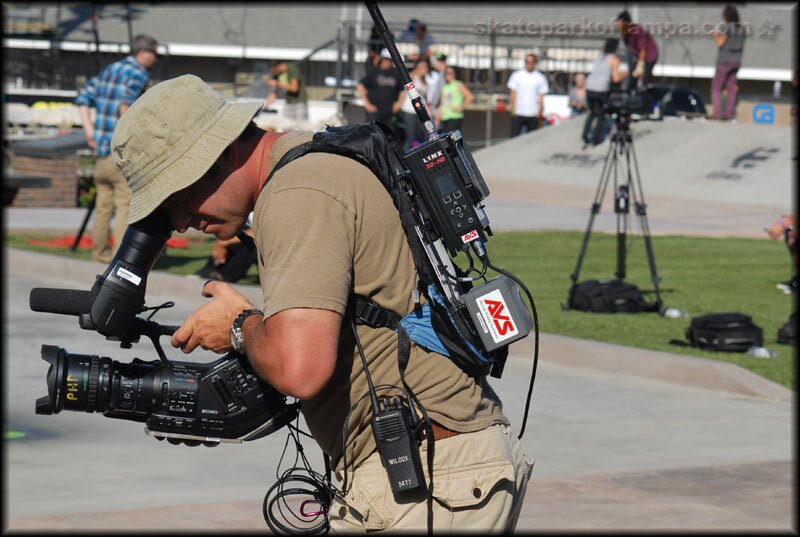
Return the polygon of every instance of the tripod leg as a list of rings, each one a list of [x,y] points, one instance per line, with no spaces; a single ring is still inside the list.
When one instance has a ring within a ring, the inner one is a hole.
[[[625,183],[618,186],[616,191],[615,206],[615,211],[617,215],[617,269],[615,273],[617,279],[621,281],[625,279],[626,275],[626,245],[628,226],[628,219],[630,208],[630,163],[629,146],[625,137],[625,133],[620,133],[622,140],[621,152],[625,154]]]
[[[636,213],[639,218],[644,240],[647,257],[651,274],[651,278],[656,296],[656,305],[657,309],[661,314],[663,307],[659,288],[660,278],[657,273],[655,257],[647,217],[643,190],[641,184],[641,177],[639,173],[638,163],[635,152],[631,143],[630,153],[631,153],[636,174],[638,193],[638,197],[634,188],[633,196]]]
[[[85,231],[87,224],[95,206],[96,199],[96,195],[92,197],[81,225],[74,241],[70,249],[73,253],[77,248],[81,238]]]
[[[573,299],[575,286],[576,286],[584,257],[585,256],[595,217],[600,211],[603,197],[604,197],[610,175],[611,166],[615,164],[616,157],[615,148],[615,144],[613,138],[606,156],[598,185],[590,211],[590,217],[583,238],[581,247],[574,271],[570,276],[573,283],[570,287],[566,306],[569,307]]]

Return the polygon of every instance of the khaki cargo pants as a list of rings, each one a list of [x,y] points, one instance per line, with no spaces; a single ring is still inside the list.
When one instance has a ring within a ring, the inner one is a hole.
[[[517,522],[533,467],[523,452],[520,442],[507,425],[495,425],[481,431],[462,434],[436,441],[434,463],[433,533],[461,533],[466,531],[480,533],[512,533]],[[374,453],[348,477],[349,492],[344,499],[336,497],[331,507],[329,520],[332,533],[346,533],[387,530],[402,532],[425,532],[427,528],[427,501],[413,503],[397,504],[394,500],[388,480],[378,454]],[[427,447],[424,441],[419,452],[427,480]]]
[[[95,206],[93,219],[92,236],[93,243],[91,257],[93,261],[108,263],[116,252],[126,229],[130,202],[132,193],[121,171],[113,160],[113,156],[98,158],[95,165],[93,178],[96,190]],[[114,217],[113,249],[108,246],[110,231],[110,222]]]

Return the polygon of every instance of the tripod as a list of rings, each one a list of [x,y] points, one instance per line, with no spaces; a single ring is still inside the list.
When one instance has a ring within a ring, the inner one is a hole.
[[[610,139],[610,146],[606,155],[600,179],[591,209],[590,216],[574,272],[571,276],[572,280],[567,305],[571,304],[574,293],[596,215],[600,212],[601,205],[610,179],[613,173],[615,194],[615,212],[617,216],[617,263],[616,278],[620,281],[624,280],[626,275],[626,239],[628,231],[628,219],[630,212],[630,202],[633,201],[635,212],[639,218],[644,240],[652,280],[656,296],[655,308],[662,313],[662,304],[658,284],[660,280],[657,272],[647,218],[645,200],[630,128],[630,116],[618,113],[613,116],[614,126]],[[622,181],[618,181],[618,174],[622,176]]]

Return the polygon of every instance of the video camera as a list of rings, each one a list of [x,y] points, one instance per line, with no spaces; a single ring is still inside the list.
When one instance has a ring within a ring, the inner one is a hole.
[[[298,404],[287,404],[285,397],[257,376],[245,356],[231,352],[208,364],[168,360],[159,342],[159,337],[173,334],[178,327],[161,325],[149,319],[160,309],[173,306],[172,301],[153,308],[145,308],[144,299],[147,277],[173,230],[166,215],[157,210],[150,217],[128,227],[116,255],[102,276],[98,276],[91,292],[66,289],[34,288],[30,294],[30,307],[33,311],[78,316],[80,328],[96,331],[128,349],[143,336],[150,338],[160,359],[147,362],[136,358],[131,363],[122,363],[107,357],[70,353],[59,347],[43,344],[40,357],[50,364],[47,375],[47,394],[36,401],[36,414],[56,414],[64,410],[104,413],[107,417],[145,422],[145,434],[177,444],[216,446],[221,442],[239,442],[257,439],[272,433],[293,420],[298,414]],[[147,319],[136,316],[144,311],[153,311]]]
[[[605,113],[628,116],[634,114],[644,117],[649,115],[652,108],[651,97],[649,92],[644,89],[624,90],[618,90],[609,92],[609,96],[604,108]]]

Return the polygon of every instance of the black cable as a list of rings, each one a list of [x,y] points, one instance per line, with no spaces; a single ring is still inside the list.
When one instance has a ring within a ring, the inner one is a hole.
[[[262,506],[263,516],[269,528],[275,533],[293,535],[310,535],[327,533],[329,529],[327,514],[336,491],[328,477],[320,474],[312,469],[297,435],[312,436],[298,428],[299,414],[294,425],[288,424],[289,433],[276,469],[276,483],[267,490]],[[279,469],[287,454],[290,439],[294,440],[296,450],[293,466],[279,474]],[[306,496],[312,498],[301,503],[299,516],[286,499],[298,496]],[[303,507],[310,502],[317,504],[321,507],[313,513],[305,513]],[[289,484],[298,482],[303,486],[288,487]],[[292,523],[293,519],[303,525]],[[276,508],[280,517],[276,516]]]
[[[483,244],[479,239],[471,243],[473,249],[478,257],[491,269],[510,278],[523,289],[530,303],[534,322],[534,359],[531,378],[523,418],[522,426],[518,438],[521,439],[524,433],[527,422],[538,363],[539,347],[539,328],[538,315],[534,300],[528,288],[521,280],[511,273],[492,264],[490,260]]]
[[[528,394],[524,412],[522,426],[518,438],[521,439],[524,433],[528,417],[537,368],[539,351],[539,328],[538,315],[533,297],[525,284],[518,278],[511,273],[493,265],[489,260],[487,255],[486,261],[488,266],[493,270],[510,278],[516,282],[525,292],[531,305],[534,324],[534,360]]]
[[[450,274],[446,267],[442,264],[444,274],[449,278],[457,282],[472,282],[484,278],[487,270],[487,264],[482,260],[482,270],[480,271],[474,268],[473,258],[467,249],[466,253],[470,261],[470,265],[469,269],[464,274],[468,274],[471,272],[479,272],[478,276],[472,277],[460,277]]]

